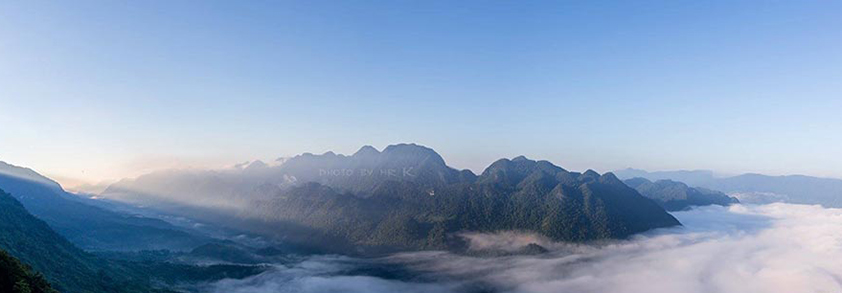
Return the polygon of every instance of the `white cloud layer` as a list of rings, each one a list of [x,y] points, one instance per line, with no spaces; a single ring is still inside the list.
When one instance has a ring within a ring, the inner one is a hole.
[[[692,292],[777,292],[786,293],[809,292],[842,292],[842,209],[829,209],[813,206],[776,203],[758,206],[707,207],[674,214],[686,227],[655,231],[629,240],[597,247],[556,243],[546,244],[551,253],[534,256],[471,257],[442,252],[425,252],[400,254],[377,260],[359,260],[342,257],[314,257],[292,266],[282,266],[261,275],[243,280],[225,280],[211,285],[207,290],[214,292],[467,292],[487,291],[508,292],[626,292],[631,293]],[[500,247],[543,238],[513,233],[486,235],[471,234],[469,238],[482,247]],[[363,268],[379,264],[388,267],[398,266],[400,270],[383,270],[391,273],[374,273]]]

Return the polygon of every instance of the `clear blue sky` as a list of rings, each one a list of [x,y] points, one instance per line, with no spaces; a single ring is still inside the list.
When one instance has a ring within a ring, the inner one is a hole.
[[[519,155],[550,160],[568,169],[605,171],[628,167],[651,169],[710,169],[727,173],[754,172],[842,177],[842,1],[584,1],[580,2],[462,1],[274,1],[245,3],[197,1],[0,1],[0,159],[57,177],[90,180],[114,179],[160,168],[221,166],[251,159],[269,159],[304,152],[352,152],[365,143],[380,148],[394,142],[416,142],[435,148],[453,167],[480,170],[496,159]]]

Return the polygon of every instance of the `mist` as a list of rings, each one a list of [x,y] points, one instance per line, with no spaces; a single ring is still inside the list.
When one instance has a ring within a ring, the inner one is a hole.
[[[434,251],[397,254],[377,259],[359,259],[337,256],[317,256],[286,264],[276,264],[274,268],[260,275],[240,280],[224,280],[204,285],[200,290],[211,292],[552,292],[842,292],[842,224],[842,209],[830,209],[816,206],[774,203],[763,205],[735,205],[728,207],[711,206],[673,213],[685,226],[653,231],[628,240],[588,245],[553,243],[539,236],[513,232],[490,234],[462,234],[475,249],[489,248],[504,249],[537,242],[551,251],[540,255],[526,255],[482,257]]]

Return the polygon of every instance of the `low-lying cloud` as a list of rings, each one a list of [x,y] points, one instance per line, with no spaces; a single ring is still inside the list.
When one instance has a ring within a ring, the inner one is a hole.
[[[817,206],[776,203],[758,206],[706,207],[674,214],[686,226],[655,231],[624,241],[597,246],[543,243],[551,252],[539,255],[519,256],[477,257],[440,252],[405,253],[374,260],[366,260],[332,256],[317,256],[286,266],[281,265],[261,275],[242,280],[225,280],[209,285],[206,290],[212,292],[628,292],[740,292],[842,292],[842,222],[842,209],[827,209]],[[473,234],[465,235],[476,245],[487,247],[507,247],[536,242],[546,242],[543,238],[515,233],[501,233],[490,235]]]

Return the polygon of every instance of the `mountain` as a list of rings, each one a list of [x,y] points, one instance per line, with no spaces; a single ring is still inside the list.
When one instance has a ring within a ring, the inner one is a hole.
[[[0,161],[0,178],[4,177],[9,178],[15,178],[19,180],[27,181],[38,185],[44,188],[58,191],[62,189],[59,184],[53,180],[39,174],[33,170],[27,168],[15,166],[2,161]]]
[[[143,175],[133,179],[123,179],[107,187],[103,192],[98,195],[101,199],[111,200],[164,209],[178,209],[184,207],[197,207],[234,212],[244,208],[250,199],[269,196],[282,187],[290,186],[295,180],[279,172],[277,167],[267,165],[259,161],[255,161],[229,169],[217,170],[166,170]]]
[[[706,183],[715,179],[713,172],[708,170],[690,170],[668,171],[646,172],[648,171],[637,169],[627,168],[627,169],[611,171],[620,179],[625,180],[635,178],[644,178],[651,181],[666,180],[671,180],[684,183],[690,186],[702,186]]]
[[[0,249],[0,292],[21,293],[49,293],[56,292],[40,273],[33,272],[29,266],[21,262],[4,251]]]
[[[185,232],[161,220],[121,214],[87,204],[75,195],[65,192],[59,184],[29,169],[0,162],[0,187],[21,202],[28,211],[46,222],[54,229],[77,245],[86,249],[105,250],[175,249],[186,250],[202,244],[206,239]]]
[[[307,153],[290,159],[280,166],[280,171],[300,182],[316,182],[330,187],[340,192],[349,192],[357,194],[370,194],[384,181],[393,180],[414,183],[432,187],[472,181],[476,179],[476,175],[468,170],[459,171],[446,165],[444,159],[432,149],[414,144],[399,144],[387,146],[381,153],[371,146],[364,146],[352,156],[336,155],[332,151],[319,156]]]
[[[660,180],[653,182],[643,178],[634,178],[623,181],[629,186],[638,191],[642,195],[653,200],[668,211],[676,211],[688,209],[692,206],[719,205],[725,206],[739,202],[737,199],[720,192],[703,188],[692,188],[683,183],[670,180]]]
[[[36,278],[42,274],[52,287],[61,292],[172,292],[165,288],[176,285],[185,285],[195,282],[199,283],[227,278],[241,278],[258,274],[266,269],[259,266],[216,265],[204,266],[195,266],[165,262],[130,262],[103,258],[84,251],[51,229],[48,224],[29,213],[21,203],[4,191],[0,190],[0,249],[11,258],[27,264],[35,271],[28,274],[15,269],[14,261],[0,258],[0,263],[5,268],[11,268],[10,274],[16,274],[29,281],[32,292],[36,286],[45,288],[46,284]],[[3,278],[13,276],[4,274],[0,279],[3,283]]]
[[[83,251],[55,232],[44,222],[29,214],[21,203],[4,191],[0,190],[0,248],[31,266],[36,271],[44,274],[57,290],[64,292],[106,292],[129,291],[143,292],[145,287],[129,284],[128,280],[117,277],[122,268],[112,266]],[[118,290],[122,286],[127,290]]]
[[[321,155],[305,154],[286,160],[282,165],[261,167],[261,172],[250,175],[243,170],[219,172],[208,171],[198,175],[179,175],[170,179],[149,180],[144,177],[110,186],[102,196],[106,198],[133,198],[148,203],[156,199],[177,197],[180,192],[187,193],[186,198],[193,198],[196,190],[205,190],[204,186],[189,190],[190,182],[211,182],[210,176],[225,174],[219,188],[227,192],[239,190],[260,192],[232,194],[244,207],[229,217],[208,217],[209,212],[197,211],[180,214],[189,217],[197,217],[290,242],[346,253],[373,254],[392,251],[457,248],[464,244],[458,234],[467,231],[490,232],[509,230],[519,230],[540,233],[554,240],[581,242],[622,238],[651,229],[681,224],[654,202],[642,196],[610,173],[602,175],[590,170],[580,173],[567,171],[546,161],[535,161],[522,157],[498,160],[478,176],[469,171],[460,171],[447,166],[441,156],[429,148],[413,144],[391,145],[381,152],[367,145],[351,156],[340,155],[330,152]],[[154,188],[165,193],[146,197]],[[236,182],[237,188],[229,187],[225,182]],[[170,187],[153,185],[167,181]],[[143,187],[143,193],[129,192]],[[188,178],[188,182],[178,182],[180,178]],[[179,186],[179,191],[173,191],[172,186]]]
[[[100,194],[102,198],[169,209],[174,205],[184,205],[203,207],[234,212],[243,209],[254,199],[267,199],[283,189],[307,182],[316,182],[333,188],[340,192],[348,191],[360,195],[370,194],[381,181],[396,180],[421,183],[427,185],[444,185],[475,180],[476,175],[468,170],[456,170],[447,166],[441,156],[431,149],[413,144],[399,144],[388,147],[381,152],[370,146],[365,146],[351,156],[347,156],[330,152],[319,155],[307,153],[284,160],[283,164],[272,166],[259,161],[241,164],[232,169],[214,170],[168,170],[146,174],[134,179],[126,179],[113,184]]]
[[[711,171],[674,171],[648,172],[641,170],[627,169],[614,172],[619,178],[628,179],[639,177],[654,180],[669,179],[683,182],[691,186],[708,188],[721,191],[735,196],[743,202],[750,203],[760,203],[774,201],[780,201],[803,204],[819,204],[827,207],[842,208],[842,179],[823,178],[799,175],[773,176],[758,174],[745,174],[728,177],[715,177]]]

